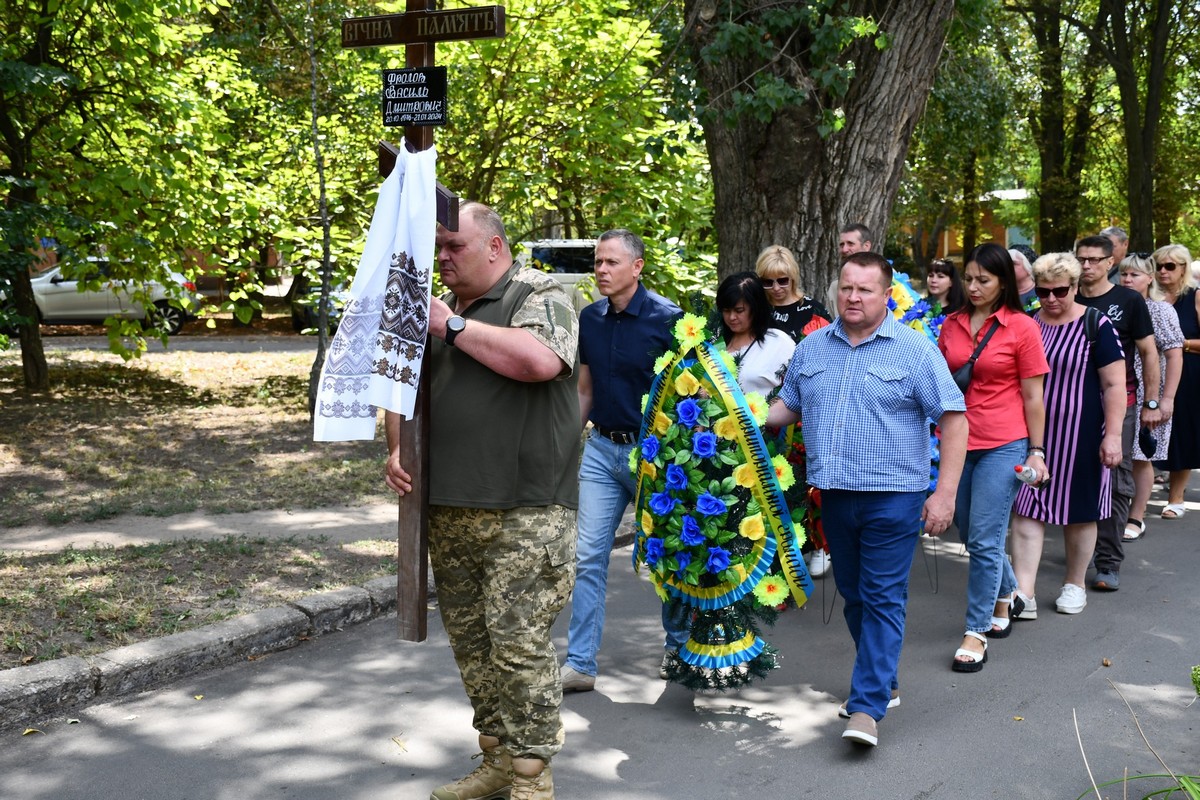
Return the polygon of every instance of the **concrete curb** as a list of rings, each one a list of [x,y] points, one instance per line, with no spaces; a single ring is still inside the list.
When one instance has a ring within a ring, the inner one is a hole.
[[[149,640],[88,657],[71,657],[0,671],[0,730],[126,694],[150,690],[183,677],[298,645],[305,640],[396,612],[396,577],[389,576],[372,580],[363,585],[309,595],[287,605],[254,612],[197,629]],[[635,537],[631,524],[622,524],[614,538],[614,550],[630,545]],[[432,576],[428,586],[429,598],[436,597]]]
[[[71,657],[0,671],[0,730],[111,698],[154,688],[182,677],[295,646],[310,638],[339,630],[396,611],[396,578],[389,576],[373,580],[361,586],[314,594],[287,605],[254,612],[197,629],[149,640],[88,657]],[[432,581],[429,586],[429,597],[435,597]]]

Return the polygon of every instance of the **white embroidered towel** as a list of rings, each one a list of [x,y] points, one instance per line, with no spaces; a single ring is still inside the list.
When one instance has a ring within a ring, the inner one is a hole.
[[[426,342],[436,227],[436,154],[433,148],[412,154],[402,145],[394,169],[382,185],[362,255],[337,332],[329,345],[318,388],[314,428],[315,441],[343,441],[375,438],[377,408],[384,408],[411,418]]]

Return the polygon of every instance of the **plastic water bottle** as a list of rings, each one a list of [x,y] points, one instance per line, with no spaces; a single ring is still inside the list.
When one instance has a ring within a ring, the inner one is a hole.
[[[1033,468],[1026,465],[1016,465],[1014,469],[1019,480],[1028,485],[1034,488],[1039,488],[1049,482],[1048,476],[1046,481],[1039,483],[1037,479],[1037,473]]]

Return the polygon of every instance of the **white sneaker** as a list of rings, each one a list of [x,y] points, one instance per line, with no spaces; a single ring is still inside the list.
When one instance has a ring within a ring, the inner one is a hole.
[[[1024,605],[1021,613],[1012,615],[1014,619],[1023,620],[1033,620],[1037,619],[1037,603],[1035,597],[1027,597],[1020,595]]]
[[[595,676],[588,675],[584,673],[579,672],[573,668],[563,665],[560,672],[563,692],[585,692],[594,690],[595,680]]]
[[[1069,583],[1064,585],[1056,602],[1057,612],[1065,614],[1079,614],[1087,604],[1086,591],[1083,587]]]
[[[831,559],[827,551],[823,549],[813,551],[809,565],[809,573],[814,578],[818,578],[824,576],[829,570],[831,566]]]

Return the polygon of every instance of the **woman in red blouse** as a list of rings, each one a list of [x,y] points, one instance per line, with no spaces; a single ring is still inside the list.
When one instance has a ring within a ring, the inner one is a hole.
[[[1043,446],[1044,419],[1043,378],[1049,370],[1037,324],[1024,314],[1011,257],[1002,246],[990,242],[974,249],[967,259],[964,278],[968,304],[947,318],[938,343],[952,373],[964,365],[986,337],[990,336],[976,359],[965,397],[969,428],[968,449],[956,500],[955,523],[970,555],[967,591],[966,628],[961,646],[956,652],[951,665],[958,672],[978,672],[987,660],[988,638],[1006,638],[1011,632],[1011,618],[1017,582],[1005,550],[1010,511],[1020,484],[1014,467],[1027,466],[1035,471],[1038,482],[1048,477]]]

